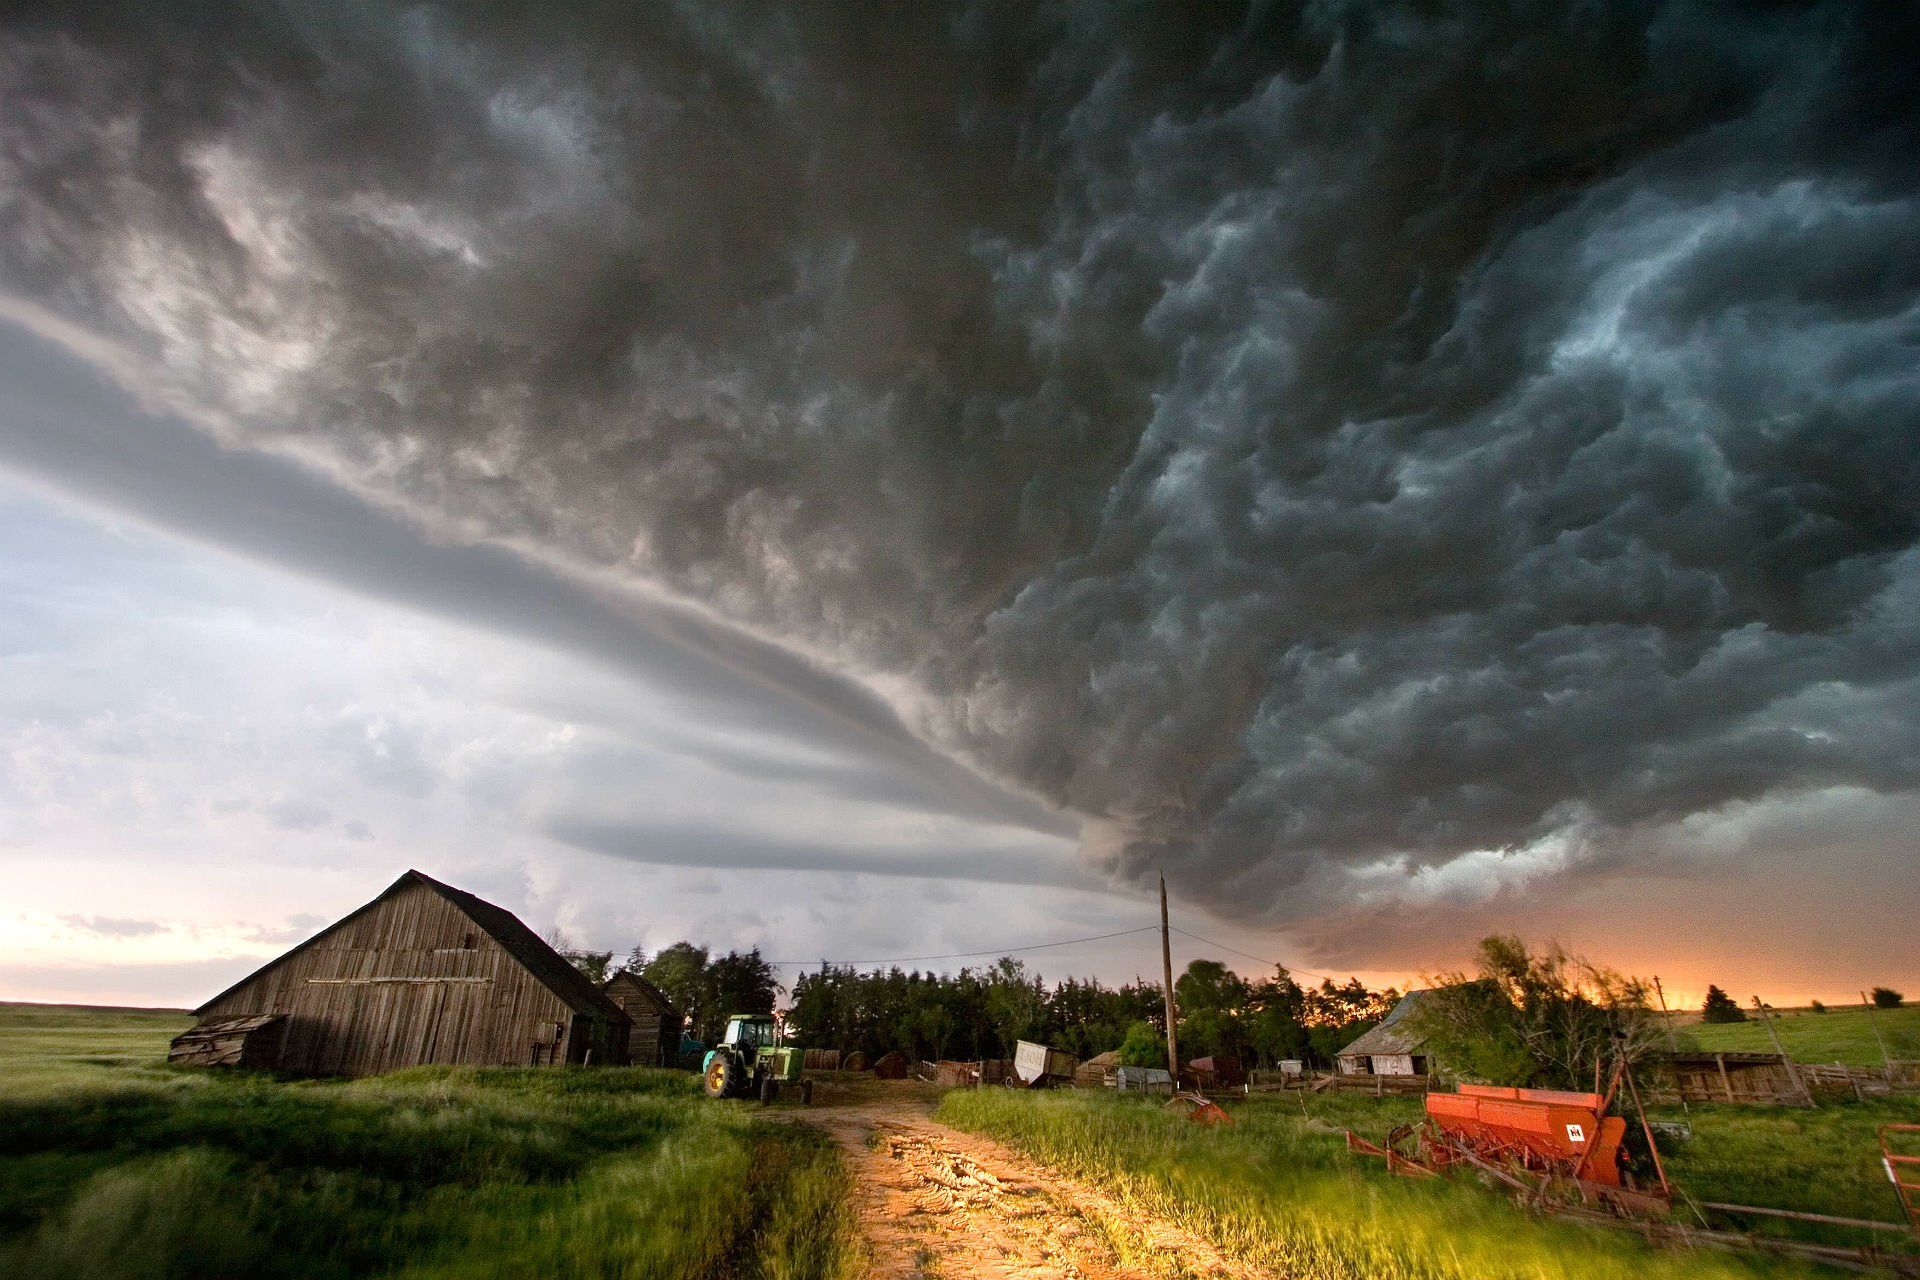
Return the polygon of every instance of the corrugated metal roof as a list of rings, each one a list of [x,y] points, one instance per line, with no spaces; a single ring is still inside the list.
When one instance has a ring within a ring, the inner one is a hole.
[[[1360,1036],[1339,1051],[1338,1057],[1392,1056],[1419,1053],[1424,1049],[1424,1038],[1408,1022],[1409,1015],[1416,1012],[1423,997],[1430,995],[1432,988],[1407,992],[1380,1024]]]

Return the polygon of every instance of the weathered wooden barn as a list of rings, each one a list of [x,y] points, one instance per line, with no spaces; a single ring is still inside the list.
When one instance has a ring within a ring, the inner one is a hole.
[[[429,1063],[484,1065],[606,1064],[626,1062],[631,1022],[627,1014],[509,911],[411,870],[375,899],[240,981],[196,1010],[198,1024],[175,1041],[169,1060],[268,1067],[299,1073],[365,1075]]]
[[[1343,1076],[1361,1075],[1423,1077],[1430,1071],[1424,1036],[1417,1028],[1417,1020],[1413,1017],[1428,994],[1426,990],[1415,990],[1403,996],[1382,1022],[1341,1049],[1337,1056],[1338,1073]]]
[[[675,1066],[685,1018],[655,985],[637,974],[622,971],[602,985],[603,993],[627,1014],[632,1023],[628,1044],[628,1061],[635,1065],[670,1067]]]

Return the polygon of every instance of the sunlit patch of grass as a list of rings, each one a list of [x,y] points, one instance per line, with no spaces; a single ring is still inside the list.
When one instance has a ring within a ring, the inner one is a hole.
[[[1071,1093],[1035,1094],[985,1089],[949,1093],[938,1114],[943,1121],[987,1134],[1147,1210],[1174,1219],[1230,1251],[1302,1280],[1485,1280],[1492,1277],[1564,1278],[1568,1280],[1689,1280],[1817,1274],[1796,1264],[1722,1254],[1656,1250],[1625,1233],[1529,1217],[1473,1182],[1411,1182],[1346,1154],[1340,1134],[1348,1123],[1374,1136],[1419,1113],[1419,1099],[1314,1098],[1303,1115],[1298,1096],[1237,1105],[1234,1128],[1195,1126],[1147,1102]]]
[[[305,1280],[360,1276],[455,1277],[598,1274],[653,1277],[834,1278],[854,1275],[858,1256],[844,1195],[844,1174],[831,1143],[807,1126],[766,1123],[751,1104],[709,1102],[689,1074],[643,1069],[561,1070],[426,1068],[360,1081],[292,1081],[251,1074],[167,1069],[134,1052],[126,1069],[74,1061],[56,1050],[24,1076],[0,1075],[0,1274],[9,1277],[285,1277]]]

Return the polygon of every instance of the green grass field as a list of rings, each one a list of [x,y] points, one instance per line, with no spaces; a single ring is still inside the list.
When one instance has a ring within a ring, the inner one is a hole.
[[[1471,1182],[1415,1182],[1388,1175],[1381,1164],[1347,1154],[1341,1132],[1350,1127],[1378,1141],[1390,1127],[1421,1115],[1420,1099],[1271,1095],[1232,1105],[1238,1123],[1231,1129],[1202,1129],[1145,1102],[1080,1093],[1022,1094],[1000,1089],[948,1093],[938,1117],[950,1123],[994,1137],[1073,1175],[1087,1179],[1302,1280],[1461,1280],[1508,1277],[1574,1280],[1662,1280],[1834,1274],[1821,1269],[1754,1256],[1652,1249],[1627,1233],[1523,1216],[1506,1199]],[[1694,1108],[1695,1139],[1674,1146],[1673,1174],[1693,1196],[1886,1218],[1898,1216],[1872,1155],[1872,1125],[1886,1117],[1920,1121],[1920,1098],[1862,1107],[1854,1104],[1817,1113]],[[1872,1233],[1775,1225],[1836,1243],[1868,1244]]]
[[[1773,1012],[1774,1026],[1783,1048],[1796,1061],[1811,1063],[1841,1063],[1877,1067],[1883,1063],[1879,1044],[1875,1038],[1876,1026],[1894,1059],[1920,1060],[1920,1004],[1889,1010],[1869,1011],[1862,1007],[1838,1008],[1817,1014],[1806,1010],[1777,1010]],[[1694,1023],[1675,1030],[1682,1044],[1709,1051],[1774,1052],[1765,1023],[1752,1016],[1748,1022],[1724,1024]]]
[[[764,1121],[750,1105],[705,1101],[692,1075],[643,1069],[545,1070],[426,1068],[363,1081],[295,1081],[166,1067],[165,1041],[186,1023],[179,1015],[0,1005],[0,1274],[13,1280],[81,1276],[120,1280],[154,1277],[427,1278],[550,1276],[845,1278],[859,1269],[842,1168],[829,1142],[809,1127]]]

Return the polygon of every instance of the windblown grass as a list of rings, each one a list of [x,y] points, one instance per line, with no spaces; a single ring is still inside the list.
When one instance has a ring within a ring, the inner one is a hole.
[[[41,1026],[15,1036],[0,1072],[0,1275],[16,1278],[284,1277],[295,1280],[387,1275],[417,1280],[496,1276],[739,1277],[790,1280],[851,1276],[859,1261],[838,1157],[827,1140],[805,1126],[768,1123],[749,1104],[708,1102],[690,1075],[645,1069],[553,1070],[426,1068],[358,1082],[293,1082],[252,1075],[169,1069],[139,1051],[62,1053],[68,1041]]]
[[[939,1119],[992,1137],[1206,1235],[1222,1245],[1299,1280],[1490,1280],[1503,1277],[1571,1280],[1728,1280],[1733,1277],[1825,1275],[1790,1263],[1724,1254],[1657,1251],[1627,1233],[1532,1218],[1472,1182],[1411,1182],[1345,1153],[1340,1132],[1349,1125],[1375,1136],[1419,1112],[1419,1099],[1314,1098],[1303,1116],[1299,1096],[1236,1106],[1235,1128],[1197,1127],[1149,1102],[1065,1093],[1036,1095],[985,1089],[951,1092],[940,1107]]]
[[[1693,1199],[1798,1210],[1899,1223],[1903,1212],[1881,1166],[1877,1127],[1888,1124],[1920,1124],[1920,1096],[1906,1095],[1864,1102],[1828,1101],[1817,1109],[1694,1104],[1685,1115],[1677,1108],[1662,1108],[1655,1118],[1688,1121],[1693,1137],[1662,1144],[1670,1178]],[[1902,1236],[1743,1216],[1726,1219],[1741,1229],[1846,1244],[1898,1245]]]

